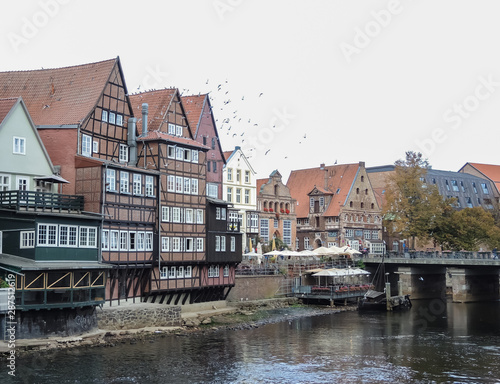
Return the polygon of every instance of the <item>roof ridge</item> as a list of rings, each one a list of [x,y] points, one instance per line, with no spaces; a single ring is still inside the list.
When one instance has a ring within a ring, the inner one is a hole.
[[[170,90],[170,91],[174,91],[178,89],[177,87],[173,87],[169,88],[166,87],[162,89],[156,89],[144,91],[129,94],[129,96],[136,96],[148,93],[159,92]]]
[[[33,72],[37,72],[55,70],[74,68],[88,66],[104,63],[109,62],[113,62],[117,61],[118,57],[110,59],[108,59],[95,62],[81,64],[64,66],[65,67],[56,67],[46,68],[36,69],[18,70],[4,71],[0,71],[0,73],[18,73]]]

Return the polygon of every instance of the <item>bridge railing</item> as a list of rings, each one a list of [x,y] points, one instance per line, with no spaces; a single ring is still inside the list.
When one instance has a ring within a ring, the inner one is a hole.
[[[385,255],[386,258],[397,258],[420,259],[482,259],[498,259],[498,254],[491,252],[480,252],[458,251],[414,251],[402,252],[388,251]],[[370,258],[377,257],[382,258],[382,255],[369,255]]]

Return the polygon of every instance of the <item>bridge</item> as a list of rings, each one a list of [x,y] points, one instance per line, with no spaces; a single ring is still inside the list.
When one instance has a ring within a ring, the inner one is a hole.
[[[444,297],[447,287],[451,287],[453,302],[465,302],[498,300],[500,296],[499,274],[500,270],[500,261],[495,254],[479,252],[458,252],[452,253],[445,252],[441,253],[435,252],[413,252],[398,255],[372,256],[360,258],[364,263],[367,270],[374,273],[383,261],[384,272],[386,280],[391,283],[391,291],[410,294],[412,299],[428,299]]]

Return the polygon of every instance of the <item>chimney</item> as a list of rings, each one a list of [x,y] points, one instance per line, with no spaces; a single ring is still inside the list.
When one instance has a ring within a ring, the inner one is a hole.
[[[364,168],[365,168],[365,162],[364,161],[360,161],[359,163],[359,167]]]
[[[148,133],[148,126],[147,128],[148,120],[148,105],[147,103],[143,103],[142,106],[142,132],[141,136],[146,136]]]
[[[320,166],[320,170],[323,170],[325,166],[325,163],[321,163]]]
[[[136,123],[137,119],[132,117],[128,119],[127,145],[128,143],[129,149],[129,165],[134,166],[137,164],[137,151],[136,128]]]

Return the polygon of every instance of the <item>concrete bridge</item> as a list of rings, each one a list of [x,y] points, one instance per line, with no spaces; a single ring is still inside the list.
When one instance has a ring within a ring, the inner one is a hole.
[[[491,301],[500,299],[500,288],[499,281],[500,261],[496,256],[489,253],[479,253],[465,252],[449,253],[421,252],[396,256],[392,255],[383,257],[371,256],[362,258],[367,270],[374,274],[383,259],[384,272],[386,281],[391,282],[391,292],[398,293],[398,289],[402,289],[403,294],[410,294],[412,299],[422,299],[443,298],[450,287],[454,303],[455,302]]]

